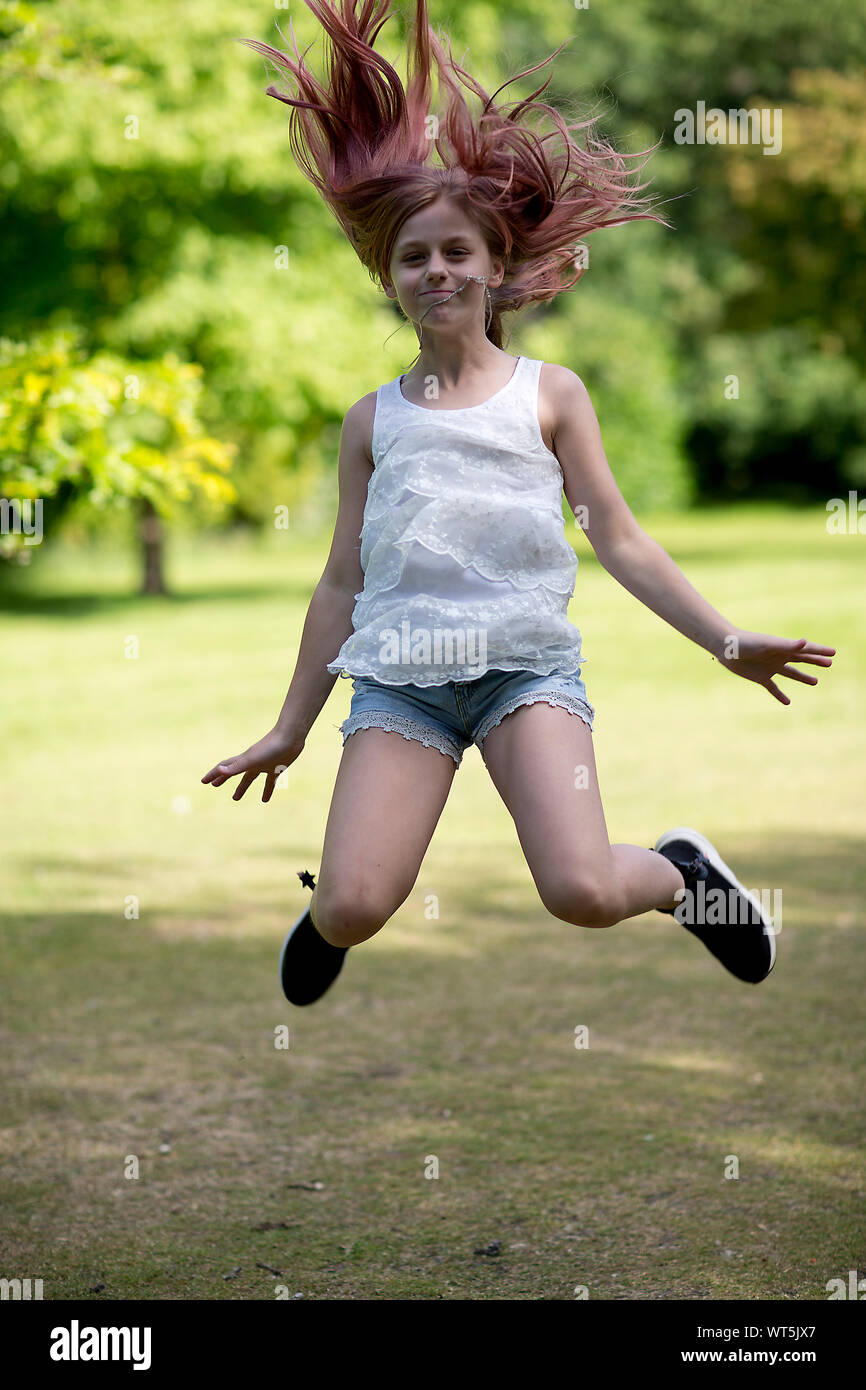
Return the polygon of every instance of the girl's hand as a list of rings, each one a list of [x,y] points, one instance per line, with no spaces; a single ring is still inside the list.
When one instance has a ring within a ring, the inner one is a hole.
[[[817,685],[817,677],[798,671],[790,662],[806,663],[829,667],[837,649],[810,642],[806,639],[792,640],[744,630],[738,630],[727,639],[719,661],[734,673],[765,686],[775,698],[785,705],[790,704],[790,698],[774,683],[772,676],[779,674],[809,685]]]
[[[305,741],[275,727],[265,737],[241,754],[228,758],[213,768],[200,780],[218,787],[235,775],[242,774],[242,778],[231,799],[240,800],[259,774],[267,773],[261,802],[268,802],[271,798],[278,775],[297,759],[304,747]]]

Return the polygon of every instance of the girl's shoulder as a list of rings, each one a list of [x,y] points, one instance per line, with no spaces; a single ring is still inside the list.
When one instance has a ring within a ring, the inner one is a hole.
[[[539,378],[539,399],[543,398],[554,412],[573,407],[576,399],[585,398],[588,394],[582,379],[571,369],[560,364],[551,362],[542,362]]]
[[[341,436],[341,446],[357,451],[361,449],[367,461],[373,467],[373,437],[378,391],[374,389],[357,400],[345,413]]]

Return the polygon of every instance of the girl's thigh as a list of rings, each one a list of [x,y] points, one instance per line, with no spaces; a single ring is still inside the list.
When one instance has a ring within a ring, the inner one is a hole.
[[[522,706],[506,716],[484,739],[484,761],[498,791],[513,818],[523,852],[542,901],[552,912],[577,897],[604,897],[616,873],[600,795],[591,728],[575,713],[540,701]]]
[[[380,916],[384,922],[404,901],[413,887],[454,778],[456,764],[450,756],[399,733],[374,727],[358,729],[345,740],[330,806],[317,885],[317,902],[320,912]]]

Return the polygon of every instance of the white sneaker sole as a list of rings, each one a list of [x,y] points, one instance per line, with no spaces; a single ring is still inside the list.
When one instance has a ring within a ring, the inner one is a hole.
[[[688,827],[678,827],[663,834],[653,847],[658,853],[666,845],[677,840],[686,840],[695,844],[717,870],[733,882],[740,893],[751,903],[759,917],[770,944],[770,964],[767,974],[772,970],[776,960],[775,933],[772,922],[764,911],[761,902],[742,885],[711,843],[703,835]]]

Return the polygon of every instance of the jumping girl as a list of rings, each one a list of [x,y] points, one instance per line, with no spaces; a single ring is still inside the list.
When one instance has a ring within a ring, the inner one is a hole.
[[[338,676],[353,677],[353,694],[326,828],[318,884],[307,871],[299,875],[313,896],[283,944],[279,969],[286,998],[301,1006],[322,997],[342,969],[346,952],[379,932],[411,892],[465,749],[474,742],[511,816],[542,903],[556,918],[588,928],[608,927],[652,909],[673,915],[739,979],[757,984],[772,970],[775,954],[773,922],[703,835],[680,826],[659,836],[653,849],[610,843],[597,780],[580,633],[566,617],[578,563],[564,532],[563,493],[605,570],[652,611],[740,676],[789,704],[774,675],[814,685],[792,662],[829,667],[835,648],[739,629],[708,604],[631,514],[607,463],[595,413],[584,384],[571,369],[503,351],[503,313],[552,299],[581,278],[575,244],[594,230],[643,217],[662,222],[628,181],[626,157],[590,132],[583,150],[568,125],[556,109],[531,98],[505,110],[445,52],[428,23],[425,0],[416,0],[411,73],[405,91],[396,72],[372,47],[391,0],[340,0],[306,0],[332,39],[327,88],[314,78],[295,48],[295,59],[257,40],[244,40],[297,79],[299,98],[268,86],[267,93],[290,106],[289,143],[302,168],[331,208],[360,259],[418,332],[420,351],[410,370],[352,404],[343,421],[339,459],[339,506],[330,553],[308,610],[294,676],[274,729],[245,752],[219,763],[201,779],[217,787],[240,774],[235,801],[264,773],[263,801],[270,801],[278,773],[295,761]],[[442,118],[430,113],[431,56],[447,100]],[[484,111],[473,121],[456,79],[481,97]],[[525,117],[536,110],[553,124],[544,136],[530,129]]]

